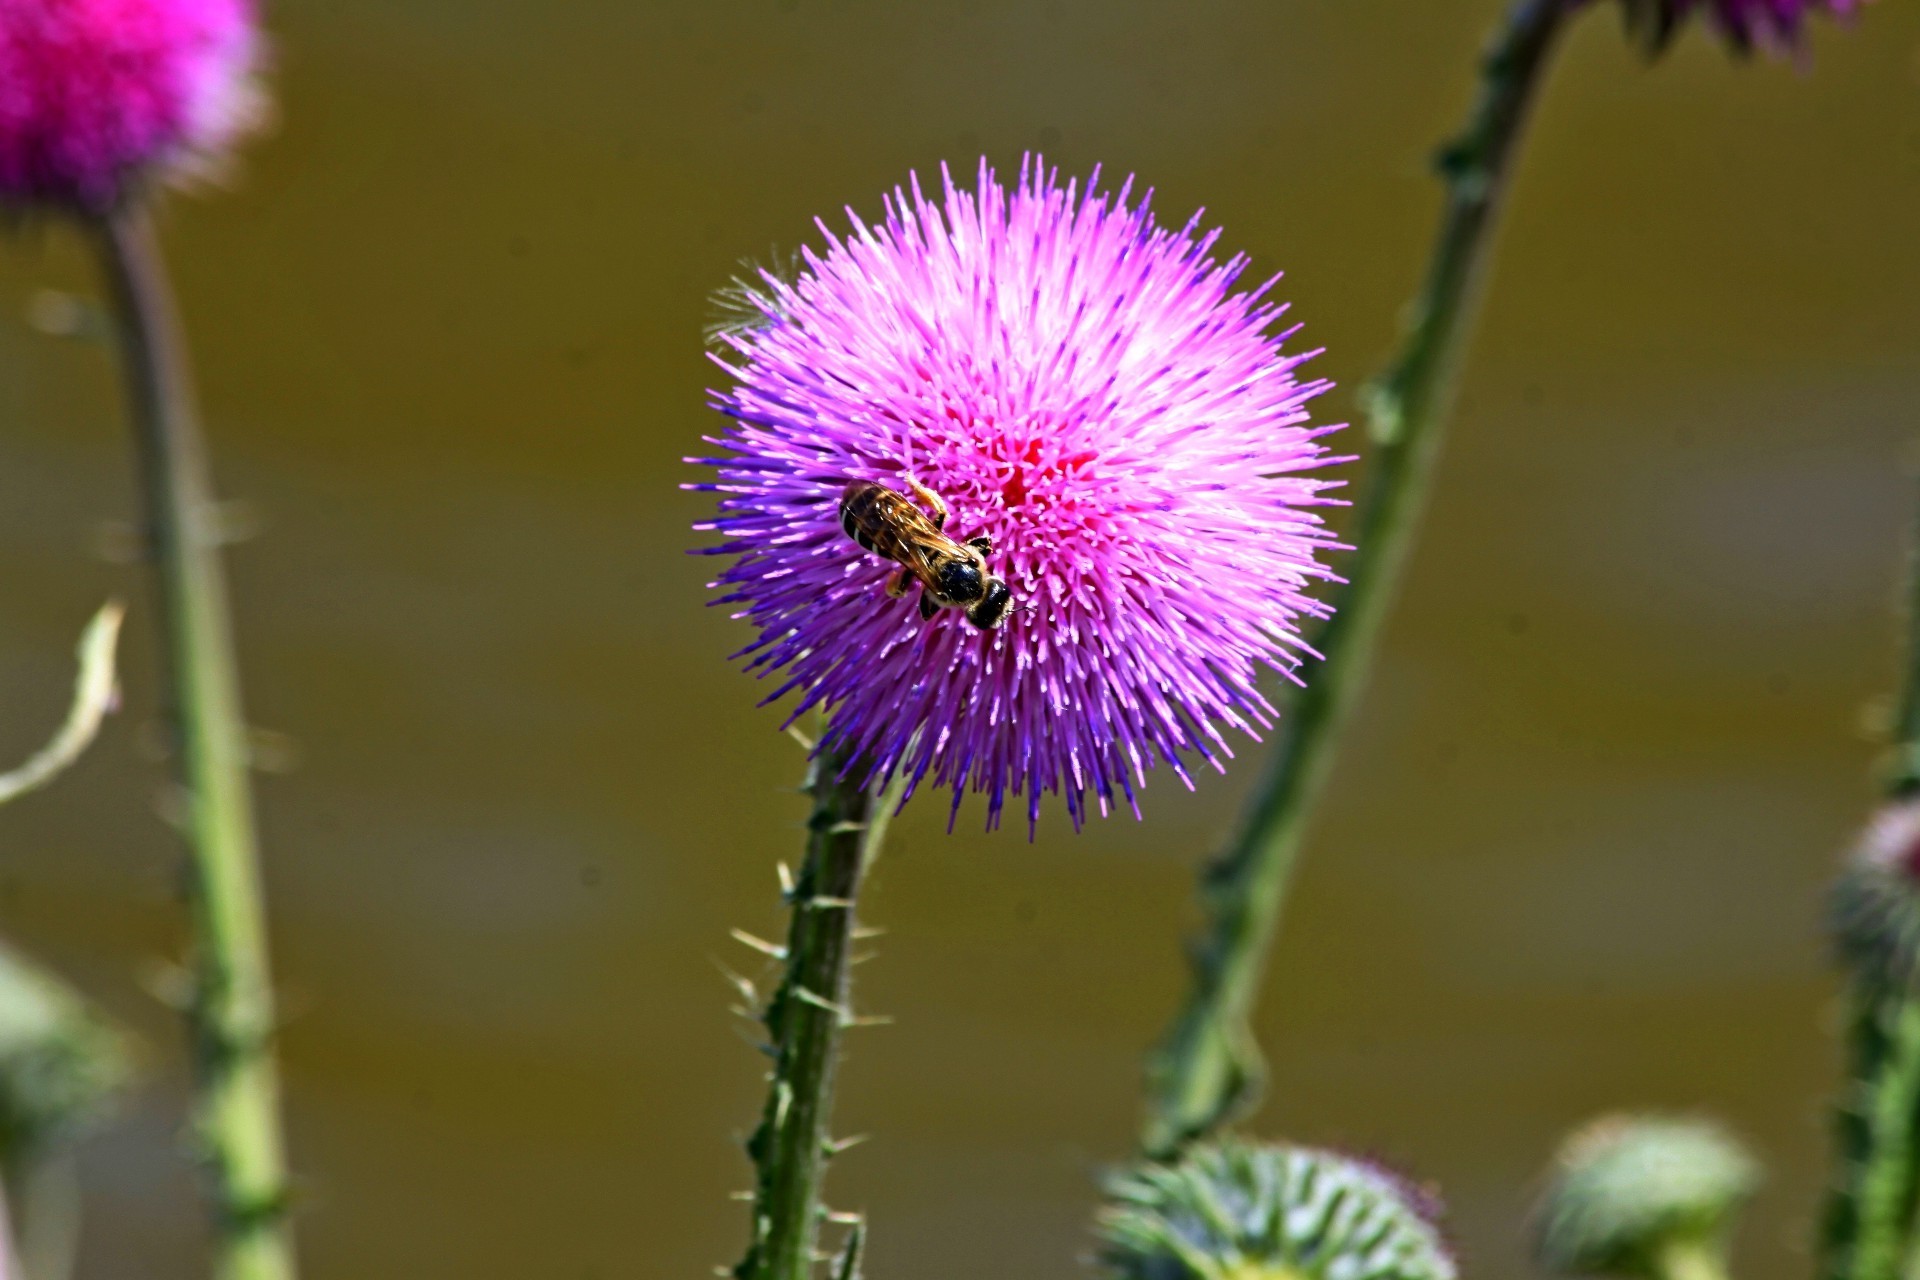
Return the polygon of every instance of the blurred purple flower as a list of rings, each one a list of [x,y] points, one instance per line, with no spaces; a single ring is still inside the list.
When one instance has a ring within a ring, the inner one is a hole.
[[[0,202],[52,202],[102,210],[120,199],[134,180],[155,169],[168,176],[203,170],[259,116],[259,99],[253,76],[259,44],[249,0],[0,0]]]
[[[1658,48],[1694,13],[1703,9],[1726,37],[1742,50],[1759,45],[1783,51],[1799,45],[1806,16],[1817,13],[1844,18],[1857,14],[1867,0],[1626,0],[1631,19],[1645,34],[1653,47]]]
[[[1305,405],[1330,385],[1294,376],[1309,353],[1286,354],[1271,327],[1285,308],[1232,288],[1248,260],[1210,257],[1219,232],[1157,227],[1144,200],[1066,184],[1034,159],[1009,191],[982,162],[976,193],[958,189],[946,172],[940,199],[896,188],[877,227],[852,218],[852,235],[802,254],[792,283],[766,272],[744,292],[759,322],[721,332],[733,385],[713,398],[733,423],[715,442],[733,456],[690,460],[718,468],[718,518],[700,525],[729,539],[711,552],[739,556],[714,585],[760,633],[741,654],[754,672],[786,674],[767,702],[797,691],[796,716],[819,704],[831,712],[824,742],[869,770],[952,788],[955,813],[966,788],[986,793],[990,829],[1009,795],[1025,795],[1030,829],[1044,791],[1061,793],[1077,829],[1090,791],[1104,815],[1119,793],[1138,815],[1135,790],[1158,757],[1191,787],[1182,753],[1193,752],[1220,769],[1227,725],[1256,735],[1275,715],[1257,683],[1262,666],[1292,674],[1302,648],[1295,620],[1325,613],[1305,592],[1331,539],[1312,510],[1333,483],[1304,474],[1329,463]],[[978,631],[955,609],[922,621],[914,600],[884,594],[893,566],[845,536],[836,509],[849,480],[874,480],[904,493],[912,476],[950,504],[949,534],[993,537],[991,568],[1011,585],[1016,609],[997,630]]]

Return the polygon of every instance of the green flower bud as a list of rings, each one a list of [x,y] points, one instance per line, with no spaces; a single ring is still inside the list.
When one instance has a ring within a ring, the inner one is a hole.
[[[1758,1185],[1759,1167],[1740,1145],[1713,1123],[1702,1120],[1618,1114],[1595,1121],[1573,1135],[1562,1148],[1538,1214],[1538,1254],[1545,1268],[1563,1274],[1607,1274],[1655,1280],[1701,1280],[1722,1273],[1725,1248],[1735,1214]]]
[[[68,987],[10,949],[0,945],[0,1161],[12,1163],[33,1157],[47,1145],[64,1139],[95,1117],[131,1077],[129,1040]]]
[[[1876,988],[1920,993],[1920,802],[1908,800],[1883,806],[1856,844],[1833,890],[1829,920],[1835,946],[1843,962],[1860,978]]]
[[[1434,1222],[1439,1208],[1433,1198],[1377,1165],[1328,1151],[1231,1139],[1193,1149],[1174,1165],[1139,1164],[1111,1178],[1099,1223],[1101,1262],[1110,1275],[1126,1280],[1456,1280],[1457,1266]]]

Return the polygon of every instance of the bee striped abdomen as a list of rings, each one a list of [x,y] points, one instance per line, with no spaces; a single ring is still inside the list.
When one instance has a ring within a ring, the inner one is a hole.
[[[864,549],[899,564],[910,565],[916,562],[915,545],[940,536],[928,517],[905,496],[876,483],[857,481],[849,484],[843,493],[840,508],[841,523],[845,533]]]

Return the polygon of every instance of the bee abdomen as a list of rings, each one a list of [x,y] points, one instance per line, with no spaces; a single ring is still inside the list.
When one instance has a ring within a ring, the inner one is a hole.
[[[845,488],[840,505],[841,524],[846,534],[866,550],[891,557],[891,550],[883,550],[876,545],[874,531],[887,527],[892,517],[889,500],[895,497],[886,488],[871,482],[853,481]]]

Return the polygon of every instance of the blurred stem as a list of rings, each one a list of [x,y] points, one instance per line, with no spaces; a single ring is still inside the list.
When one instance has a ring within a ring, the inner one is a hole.
[[[1347,583],[1332,594],[1334,612],[1314,642],[1324,658],[1293,697],[1238,836],[1202,874],[1203,934],[1194,952],[1192,993],[1151,1061],[1142,1147],[1151,1158],[1167,1158],[1244,1110],[1258,1096],[1262,1067],[1249,1022],[1310,808],[1328,773],[1340,731],[1361,690],[1374,644],[1423,507],[1459,362],[1491,253],[1495,224],[1518,144],[1557,37],[1572,6],[1565,0],[1525,0],[1513,7],[1482,57],[1480,98],[1464,131],[1439,157],[1447,202],[1426,280],[1415,302],[1398,357],[1368,393],[1366,404],[1374,449],[1358,503]]]
[[[1824,1274],[1832,1280],[1900,1280],[1911,1244],[1915,1198],[1916,1123],[1920,1120],[1920,1007],[1904,992],[1856,991],[1849,1093],[1837,1116],[1841,1173],[1827,1212]]]
[[[96,239],[112,295],[159,589],[169,699],[174,717],[190,875],[195,985],[189,1008],[196,1073],[196,1135],[213,1197],[216,1280],[287,1280],[294,1275],[276,1072],[271,1049],[275,1020],[248,773],[248,755],[209,470],[171,294],[150,223],[139,205],[128,205],[96,222]]]
[[[1893,757],[1884,782],[1889,799],[1901,799],[1920,793],[1920,503],[1916,503],[1916,518],[1908,549],[1907,626],[1904,687],[1895,725]]]
[[[1895,1280],[1910,1272],[1908,1261],[1916,1248],[1915,1211],[1920,1192],[1920,998],[1905,984],[1889,985],[1877,975],[1858,972],[1853,976],[1849,1076],[1835,1119],[1837,1170],[1822,1231],[1822,1273],[1826,1280]],[[1909,548],[1907,642],[1902,700],[1895,726],[1891,765],[1883,778],[1887,800],[1911,802],[1920,790],[1920,523],[1917,519]]]
[[[1724,1254],[1718,1242],[1689,1237],[1669,1239],[1661,1245],[1653,1260],[1653,1280],[1728,1280]]]
[[[739,1280],[807,1280],[815,1274],[820,1225],[827,1211],[821,1195],[825,1168],[835,1149],[828,1128],[842,1033],[856,1021],[850,1006],[849,956],[856,926],[855,905],[865,869],[875,857],[898,798],[897,787],[876,801],[867,786],[850,781],[865,774],[837,755],[822,754],[811,764],[807,788],[813,797],[805,860],[787,898],[792,911],[782,981],[762,1011],[774,1062],[763,1116],[747,1147],[757,1169],[751,1246],[733,1273]],[[842,1268],[858,1268],[858,1235],[851,1242]]]

